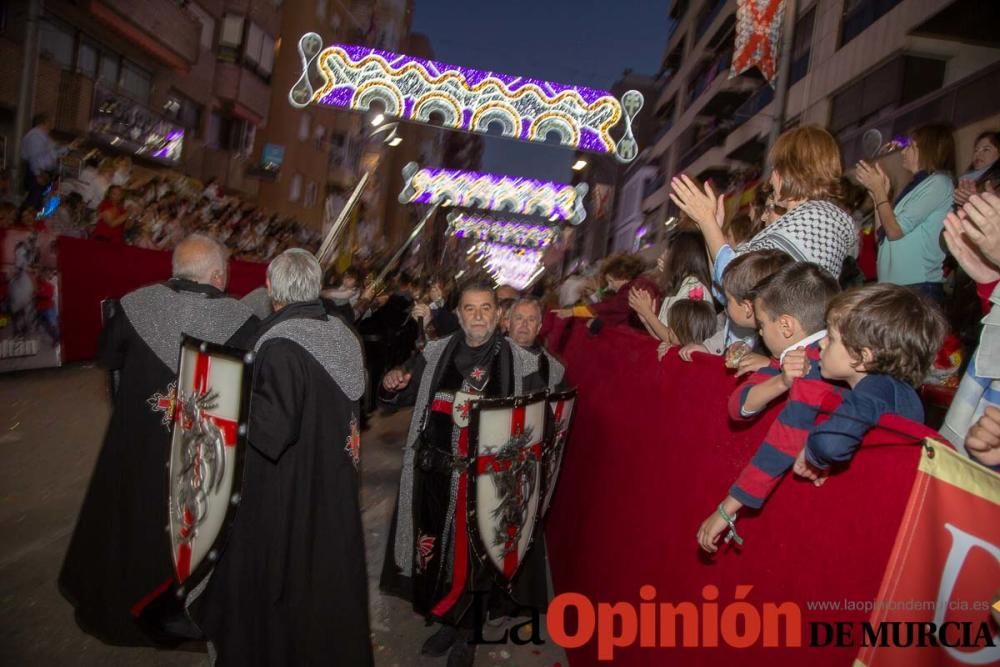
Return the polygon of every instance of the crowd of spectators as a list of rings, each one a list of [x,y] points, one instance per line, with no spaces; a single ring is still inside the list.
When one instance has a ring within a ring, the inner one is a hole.
[[[717,355],[742,381],[730,401],[730,419],[749,420],[777,403],[784,406],[756,455],[703,525],[698,538],[704,550],[715,551],[722,536],[736,540],[735,519],[742,507],[760,508],[779,479],[789,471],[821,485],[830,471],[849,462],[862,438],[885,414],[895,414],[936,427],[959,449],[981,464],[1000,470],[1000,406],[992,402],[1000,388],[1000,333],[1000,314],[991,309],[1000,299],[1000,133],[986,132],[976,138],[973,162],[961,177],[956,173],[954,133],[943,125],[927,125],[901,140],[903,176],[894,187],[883,157],[844,168],[835,138],[822,128],[807,125],[782,133],[769,154],[770,174],[745,210],[727,211],[725,193],[682,174],[672,180],[671,198],[681,213],[654,268],[644,265],[636,254],[623,253],[607,258],[596,272],[570,276],[551,294],[561,318],[583,318],[593,334],[606,325],[624,325],[658,340],[661,359],[672,348],[687,362],[697,354]]]
[[[28,177],[35,185],[21,207],[4,207],[1,224],[26,226],[59,234],[159,250],[170,250],[192,231],[204,233],[223,243],[235,259],[266,262],[288,248],[301,247],[315,252],[321,241],[319,232],[305,227],[293,220],[268,213],[232,194],[225,194],[214,180],[203,183],[176,173],[139,174],[128,157],[107,157],[94,150],[81,157],[79,168],[70,173],[64,167],[61,173],[48,163],[35,174],[29,166]],[[32,131],[42,136],[45,120]]]

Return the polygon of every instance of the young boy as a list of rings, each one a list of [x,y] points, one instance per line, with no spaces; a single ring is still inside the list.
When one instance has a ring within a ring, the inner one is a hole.
[[[729,264],[724,273],[721,286],[726,302],[726,324],[717,334],[701,343],[687,344],[680,349],[679,356],[686,361],[691,361],[691,353],[698,352],[719,356],[725,354],[727,363],[732,368],[740,368],[739,362],[746,357],[746,372],[757,369],[752,364],[756,362],[758,367],[767,363],[767,359],[760,355],[749,355],[757,325],[753,310],[753,289],[780,269],[794,261],[788,254],[777,250],[761,250],[740,255]]]
[[[731,396],[729,407],[730,418],[737,420],[754,418],[771,403],[785,395],[796,377],[819,379],[819,341],[826,335],[825,314],[828,303],[840,291],[837,281],[817,265],[799,262],[787,265],[760,284],[754,294],[753,311],[761,337],[772,356],[767,365],[759,368]]]
[[[824,423],[816,425],[815,421],[825,409],[826,397],[840,398],[828,388],[823,394],[823,404],[807,403],[810,424],[804,445],[800,436],[783,429],[783,411],[750,464],[731,489],[730,494],[702,524],[698,537],[701,547],[708,552],[717,552],[717,538],[728,528],[735,537],[734,523],[736,514],[744,505],[759,508],[789,468],[819,486],[832,465],[849,461],[866,433],[886,414],[892,413],[920,423],[924,416],[921,402],[914,388],[921,384],[943,340],[947,325],[938,308],[908,288],[889,284],[879,284],[855,289],[837,296],[831,301],[827,315],[827,334],[821,342],[820,365],[823,379],[846,383],[851,389]],[[792,402],[810,393],[814,399],[819,393],[792,391]],[[765,467],[767,479],[759,478]],[[755,487],[753,494],[746,491],[749,486]],[[766,456],[766,466],[759,465]]]

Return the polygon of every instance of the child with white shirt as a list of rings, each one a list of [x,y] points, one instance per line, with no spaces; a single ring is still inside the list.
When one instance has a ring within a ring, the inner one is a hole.
[[[730,417],[737,420],[753,418],[773,402],[784,397],[796,377],[820,378],[818,363],[820,354],[819,341],[826,335],[825,316],[828,303],[839,291],[838,280],[813,263],[798,262],[785,266],[756,287],[753,302],[753,311],[760,335],[772,356],[770,363],[754,372],[733,394],[730,400]]]

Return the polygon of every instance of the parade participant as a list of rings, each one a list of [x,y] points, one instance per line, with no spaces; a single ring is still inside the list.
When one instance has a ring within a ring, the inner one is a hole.
[[[240,300],[251,309],[255,316],[262,320],[267,318],[274,312],[268,291],[265,285],[255,289],[243,296]]]
[[[554,389],[562,384],[565,368],[537,339],[542,324],[543,310],[538,300],[530,297],[521,297],[510,310],[510,325],[509,338],[518,346],[534,355],[537,360],[538,370],[531,381],[527,382],[526,390],[530,391],[544,388]]]
[[[147,286],[126,295],[102,331],[98,355],[101,364],[119,375],[110,423],[59,577],[60,590],[76,609],[77,621],[83,629],[107,643],[135,645],[168,640],[182,610],[164,602],[173,574],[169,535],[163,530],[169,520],[164,468],[168,460],[179,349],[184,334],[218,344],[248,346],[258,322],[246,306],[222,294],[228,280],[225,249],[209,237],[194,234],[178,245],[173,254],[173,278],[166,283]]]
[[[229,542],[203,595],[193,606],[193,614],[217,653],[219,665],[371,665],[373,660],[369,634],[367,580],[359,498],[359,400],[365,387],[361,342],[338,316],[328,316],[319,300],[321,272],[317,259],[304,249],[289,249],[274,259],[268,267],[267,282],[275,313],[261,324],[256,350],[242,497]]]
[[[473,609],[477,599],[487,601],[491,617],[509,615],[519,607],[544,608],[548,598],[543,551],[535,548],[527,555],[510,596],[494,585],[485,567],[472,555],[465,519],[468,480],[457,464],[468,455],[467,402],[470,397],[507,397],[525,393],[530,376],[537,372],[536,358],[499,334],[497,300],[492,288],[484,283],[471,283],[461,291],[458,313],[463,333],[430,341],[423,351],[386,375],[382,383],[383,399],[396,405],[415,405],[405,448],[400,489],[384,562],[381,584],[384,591],[411,601],[417,611],[444,624],[423,645],[422,654],[440,657],[450,650],[448,666],[473,665],[476,645],[469,643],[477,622],[486,617],[482,609]]]

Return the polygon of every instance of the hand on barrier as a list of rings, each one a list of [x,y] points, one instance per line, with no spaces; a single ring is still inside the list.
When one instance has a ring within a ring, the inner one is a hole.
[[[750,352],[743,355],[738,363],[736,376],[740,377],[747,374],[753,373],[769,365],[770,359],[764,355],[757,353]]]
[[[700,353],[709,354],[709,352],[705,345],[697,343],[691,343],[680,348],[679,352],[679,356],[683,361],[691,362],[693,353]],[[659,358],[663,358],[661,354]]]
[[[803,448],[797,456],[793,466],[793,472],[797,475],[813,482],[815,486],[820,487],[826,480],[829,474],[824,471],[815,468],[806,461],[805,454],[805,448]]]

